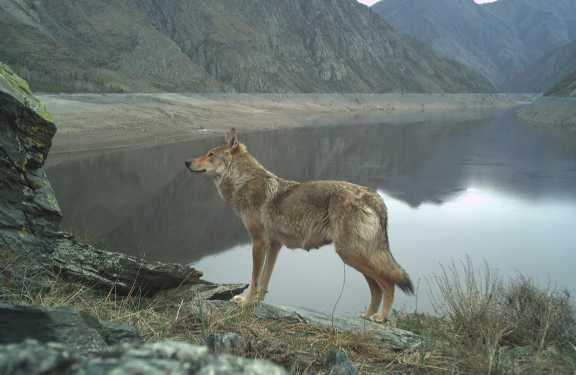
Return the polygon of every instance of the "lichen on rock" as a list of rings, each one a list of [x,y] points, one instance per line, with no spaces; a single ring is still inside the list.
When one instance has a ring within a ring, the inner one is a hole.
[[[45,120],[49,122],[53,122],[53,118],[47,110],[45,105],[32,94],[30,87],[27,81],[21,78],[12,71],[9,66],[1,62],[0,63],[0,92],[2,91],[11,95],[17,99],[20,103],[29,108]]]
[[[56,128],[43,104],[31,94],[28,84],[16,75],[4,64],[0,64],[0,197],[0,247],[23,249],[45,247],[44,238],[54,236],[59,230],[61,212],[43,167],[49,151]]]

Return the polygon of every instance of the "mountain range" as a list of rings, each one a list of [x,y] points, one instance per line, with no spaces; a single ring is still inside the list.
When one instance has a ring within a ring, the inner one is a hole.
[[[0,0],[0,59],[29,81],[34,90],[48,92],[152,92],[157,91],[312,92],[480,92],[492,89],[491,85],[477,73],[457,62],[439,57],[425,45],[397,32],[384,20],[366,7],[353,0],[221,0],[207,1],[171,0]]]
[[[554,52],[576,40],[576,0],[502,0],[487,4],[476,4],[471,0],[437,0],[433,1],[413,0],[382,0],[371,8],[380,15],[396,29],[430,46],[442,56],[454,59],[472,68],[486,78],[500,91],[544,91],[552,86],[563,74],[567,74],[565,65],[558,62],[564,61],[565,52]],[[572,60],[566,64],[576,70],[576,60]]]

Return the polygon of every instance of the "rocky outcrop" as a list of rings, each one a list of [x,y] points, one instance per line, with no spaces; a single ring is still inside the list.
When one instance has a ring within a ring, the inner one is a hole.
[[[198,280],[202,274],[190,266],[177,264],[151,263],[137,258],[98,249],[75,241],[70,235],[60,232],[61,213],[53,190],[44,170],[44,166],[56,128],[45,108],[31,93],[27,83],[16,75],[5,65],[0,65],[0,197],[0,255],[3,260],[0,270],[0,299],[6,284],[20,284],[34,282],[41,288],[42,280],[56,274],[66,278],[83,282],[91,286],[115,291],[119,294],[126,294],[132,291],[151,295],[163,289],[171,288]]]
[[[103,250],[71,240],[60,240],[55,242],[55,249],[50,258],[50,264],[58,275],[66,279],[82,282],[95,288],[113,290],[122,296],[131,293],[137,293],[145,295],[153,295],[160,291],[195,282],[202,276],[201,272],[188,265],[173,263],[149,262],[139,258]]]
[[[157,375],[170,374],[177,375],[210,374],[282,375],[286,373],[283,369],[266,361],[246,359],[229,355],[212,355],[206,347],[191,345],[183,342],[167,341],[148,344],[124,344],[113,347],[87,357],[76,351],[58,343],[43,344],[32,340],[28,340],[21,343],[5,345],[0,345],[0,373],[7,375],[29,375],[52,374],[77,375],[122,374],[142,374]]]
[[[253,0],[241,2],[234,0],[212,1],[164,0],[50,0],[35,2],[0,0],[0,31],[4,36],[0,41],[0,58],[12,66],[31,83],[35,90],[59,92],[237,91],[242,92],[475,92],[490,90],[490,84],[462,65],[439,57],[428,48],[394,31],[387,23],[364,6],[352,0]]]
[[[61,213],[43,167],[56,129],[44,107],[31,93],[27,83],[12,72],[6,65],[0,64],[0,197],[0,248],[47,247],[40,238],[51,238],[58,235]]]

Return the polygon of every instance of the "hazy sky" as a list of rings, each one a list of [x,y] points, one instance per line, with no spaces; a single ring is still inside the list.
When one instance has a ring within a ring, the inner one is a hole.
[[[380,0],[356,0],[366,5],[371,5],[379,1]],[[477,3],[484,3],[498,1],[496,0],[473,0]]]

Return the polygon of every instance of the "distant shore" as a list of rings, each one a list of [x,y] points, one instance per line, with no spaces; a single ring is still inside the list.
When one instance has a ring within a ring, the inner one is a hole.
[[[88,152],[100,152],[129,147],[140,147],[186,141],[221,134],[232,126],[242,131],[247,131],[326,124],[359,123],[377,123],[389,121],[398,121],[425,112],[432,116],[449,111],[471,112],[516,106],[530,102],[532,95],[506,94],[220,94],[68,94],[39,96],[53,115],[59,131],[54,139],[49,163],[58,161],[59,155]]]
[[[557,97],[547,96],[540,98],[531,104],[518,111],[518,117],[524,120],[530,121],[533,125],[544,128],[557,129],[562,129],[576,131],[576,97]]]

